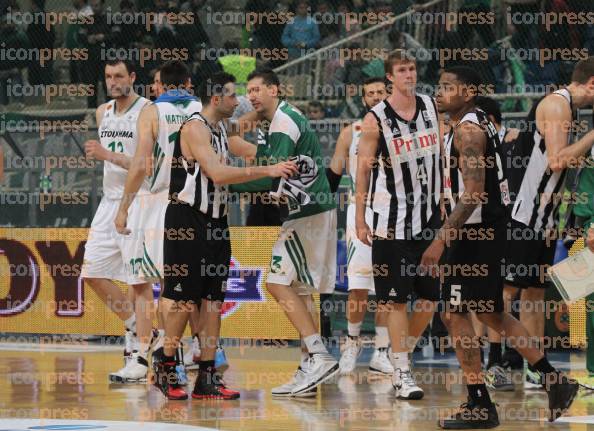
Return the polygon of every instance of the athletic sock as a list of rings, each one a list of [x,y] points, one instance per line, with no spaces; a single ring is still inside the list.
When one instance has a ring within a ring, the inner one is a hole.
[[[204,361],[200,361],[199,364],[199,370],[203,372],[205,372],[209,370],[210,369],[214,369],[215,360],[206,360]]]
[[[308,360],[309,362],[309,352],[307,351],[307,347],[303,339],[301,339],[301,349],[300,366],[302,369],[307,366]]]
[[[547,358],[543,356],[543,357],[532,366],[528,365],[531,369],[531,371],[537,371],[543,374],[553,373],[557,371],[549,362]]]
[[[407,371],[410,369],[408,357],[408,352],[392,352],[391,355],[392,355],[392,359],[393,365],[395,369],[399,369],[402,371]]]
[[[165,330],[163,329],[158,329],[158,338],[157,342],[153,348],[153,351],[155,351],[159,349],[164,347],[165,334]]]
[[[136,321],[135,314],[132,314],[130,318],[126,319],[124,322],[126,330],[134,332],[136,332]]]
[[[468,394],[473,405],[483,407],[490,407],[492,404],[488,391],[485,384],[474,384],[472,385],[467,385]]]
[[[376,331],[375,342],[375,348],[378,349],[383,348],[387,348],[389,345],[389,339],[388,328],[384,326],[376,326],[375,331]]]
[[[321,335],[318,333],[303,338],[308,351],[310,354],[321,353],[327,353],[327,350],[322,340]]]
[[[488,362],[492,364],[500,364],[502,361],[502,343],[498,343],[490,342]]]
[[[139,348],[138,355],[146,360],[148,356],[149,350],[149,343],[139,343]]]
[[[354,323],[348,322],[347,325],[348,331],[348,335],[351,337],[358,337],[360,334],[361,329],[362,325],[363,322]]]

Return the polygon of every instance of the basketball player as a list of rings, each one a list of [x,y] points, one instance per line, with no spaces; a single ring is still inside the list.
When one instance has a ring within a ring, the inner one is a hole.
[[[197,369],[201,354],[199,338],[199,329],[201,325],[199,309],[197,306],[196,310],[190,315],[189,322],[191,329],[192,338],[191,343],[185,354],[183,356],[183,362],[187,370]],[[152,91],[157,98],[166,92],[160,77],[160,70],[157,69],[153,78]],[[219,347],[216,354],[216,368],[220,371],[224,371],[228,366],[225,354],[223,349]],[[164,335],[164,329],[162,326],[161,329]],[[198,104],[194,106],[198,109]]]
[[[128,210],[134,201],[139,189],[147,177],[149,194],[142,197],[144,239],[141,269],[143,278],[152,282],[159,282],[162,287],[164,271],[170,268],[163,268],[163,238],[165,213],[167,205],[171,164],[175,137],[181,125],[192,113],[201,111],[202,106],[196,97],[188,92],[191,88],[190,73],[183,62],[174,60],[164,64],[160,68],[153,87],[156,91],[166,90],[151,104],[146,107],[139,116],[138,137],[138,146],[129,169],[124,189],[124,193],[115,218],[115,225],[118,232],[125,234],[130,233],[127,228]],[[162,354],[164,329],[160,329],[159,343],[155,347],[154,359]],[[162,302],[159,302],[158,314],[162,320]],[[159,326],[163,328],[163,321]]]
[[[299,195],[288,199],[283,207],[285,213],[280,235],[273,247],[270,270],[267,280],[267,290],[275,298],[299,333],[307,349],[293,378],[288,383],[272,389],[272,396],[314,396],[318,386],[338,372],[338,363],[328,352],[322,340],[317,325],[308,308],[309,298],[314,290],[320,293],[331,293],[334,288],[336,268],[336,203],[323,170],[319,140],[305,116],[297,109],[279,98],[279,79],[273,71],[265,69],[253,71],[248,77],[247,95],[255,111],[254,116],[268,123],[268,129],[263,132],[264,144],[257,146],[256,159],[260,164],[295,157],[299,160],[300,176],[287,186]],[[278,192],[277,185],[269,179],[232,186],[235,192]]]
[[[479,320],[507,337],[511,344],[538,370],[546,375],[546,387],[549,397],[550,421],[554,421],[570,406],[578,390],[577,384],[555,369],[538,349],[522,342],[527,339],[528,333],[519,321],[503,310],[501,262],[506,248],[506,205],[509,201],[509,193],[501,162],[501,156],[496,129],[483,112],[475,107],[475,98],[482,81],[479,75],[471,68],[459,66],[445,69],[440,78],[436,101],[440,112],[449,114],[452,129],[445,141],[444,195],[450,205],[451,212],[422,258],[421,265],[435,276],[439,271],[444,278],[442,294],[445,307],[442,318],[448,327],[467,384],[468,402],[463,404],[458,413],[439,422],[440,427],[446,429],[490,428],[499,425],[497,411],[484,384],[478,345],[469,313],[475,311]],[[445,265],[438,265],[447,243],[449,249]]]
[[[480,336],[487,332],[489,345],[489,349],[488,360],[486,366],[485,380],[488,387],[495,390],[504,391],[513,391],[514,387],[511,376],[505,369],[507,365],[514,365],[513,357],[518,357],[522,365],[523,359],[514,349],[508,348],[506,351],[506,358],[505,362],[502,353],[502,344],[501,337],[497,332],[492,329],[488,328],[477,319],[473,312],[473,324],[476,334]],[[512,155],[513,147],[519,134],[519,130],[514,128],[508,128],[502,125],[502,117],[498,102],[491,97],[481,96],[476,97],[476,106],[484,112],[489,120],[494,125],[498,135],[502,157],[503,170],[506,174],[513,168]],[[511,313],[513,298],[506,296],[504,291],[504,310]]]
[[[351,180],[351,194],[350,201],[347,211],[347,269],[349,293],[347,303],[348,336],[339,363],[341,374],[348,374],[354,371],[357,359],[361,352],[361,345],[359,337],[367,305],[368,292],[375,292],[372,273],[371,248],[358,240],[356,236],[355,223],[355,184],[357,168],[357,157],[362,121],[358,120],[342,130],[337,140],[334,154],[329,166],[326,170],[332,193],[337,191],[345,166]],[[369,372],[374,373],[392,375],[394,371],[388,350],[389,342],[386,313],[377,311],[375,319],[375,350],[369,364]],[[374,77],[367,79],[363,85],[363,99],[364,107],[368,110],[383,100],[387,96],[384,78]],[[373,212],[368,208],[366,212],[366,220],[370,225],[373,221]]]
[[[543,352],[544,322],[544,304],[545,290],[550,284],[545,269],[553,263],[557,236],[558,212],[562,198],[566,169],[570,165],[575,166],[577,160],[590,150],[594,141],[592,132],[570,146],[576,110],[583,107],[592,105],[594,98],[594,56],[577,63],[572,74],[571,82],[566,88],[555,91],[534,104],[527,118],[528,129],[520,134],[513,151],[513,162],[522,168],[513,170],[510,179],[510,189],[515,200],[512,211],[508,236],[511,240],[506,258],[507,269],[505,295],[514,298],[520,288],[520,320],[531,336],[531,342],[538,344]],[[534,389],[542,388],[542,377],[532,365],[527,366],[524,387]]]
[[[103,197],[93,220],[85,248],[82,276],[103,302],[125,322],[127,344],[125,353],[130,359],[120,371],[110,374],[110,380],[117,382],[132,382],[145,380],[148,368],[147,360],[152,327],[152,287],[138,276],[139,264],[142,258],[141,208],[138,204],[131,208],[131,224],[133,235],[124,237],[115,232],[111,223],[123,192],[126,174],[137,145],[136,127],[140,111],[150,101],[134,92],[133,87],[136,75],[133,66],[129,61],[108,61],[105,67],[106,88],[113,99],[97,108],[96,114],[100,141],[90,140],[85,143],[86,155],[104,161],[103,184]],[[135,297],[134,305],[112,280],[124,282],[130,285]],[[146,183],[139,185],[141,195],[148,194],[148,188]],[[131,342],[134,333],[138,334],[138,340]]]
[[[287,178],[298,172],[294,162],[283,162],[268,166],[239,168],[229,166],[229,144],[224,120],[230,118],[238,104],[233,75],[219,72],[200,84],[200,97],[204,104],[203,110],[190,116],[183,124],[175,141],[171,171],[170,200],[166,213],[165,222],[164,263],[172,269],[179,268],[179,273],[165,272],[165,282],[162,300],[164,306],[165,336],[166,341],[163,360],[156,368],[156,384],[169,399],[179,400],[186,399],[187,395],[177,382],[174,355],[180,338],[187,323],[189,314],[198,303],[202,302],[201,313],[205,313],[205,326],[199,371],[191,398],[202,399],[238,399],[240,394],[225,387],[214,369],[215,342],[220,333],[220,311],[224,299],[231,258],[231,244],[229,237],[227,218],[228,184],[239,183],[259,179],[267,176]],[[192,237],[187,239],[170,238],[168,232],[193,232]],[[253,145],[246,143],[252,150]]]
[[[425,393],[416,383],[410,369],[409,356],[433,315],[439,295],[439,282],[426,274],[420,273],[417,268],[423,253],[440,224],[440,192],[441,188],[440,147],[440,135],[437,111],[434,100],[415,91],[417,77],[415,60],[402,50],[394,50],[385,61],[385,73],[392,86],[392,93],[388,98],[374,106],[364,118],[359,151],[356,184],[356,227],[358,240],[372,247],[372,259],[375,288],[379,306],[388,313],[388,325],[394,370],[392,378],[397,397],[405,399],[421,399]],[[373,214],[373,223],[370,227],[366,218],[368,190],[370,207]],[[414,307],[410,321],[407,314],[408,301]],[[418,300],[414,304],[411,296],[414,292]]]

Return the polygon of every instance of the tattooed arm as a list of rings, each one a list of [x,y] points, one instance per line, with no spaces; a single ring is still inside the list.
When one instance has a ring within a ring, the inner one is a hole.
[[[485,184],[485,160],[486,138],[483,131],[476,124],[465,122],[456,127],[453,144],[459,154],[458,165],[462,174],[464,186],[464,192],[460,195],[452,212],[446,220],[432,243],[423,254],[421,265],[431,269],[431,274],[435,275],[434,270],[438,264],[446,244],[450,240],[457,237],[457,232],[466,222],[474,210],[481,202]]]
[[[486,146],[486,138],[484,132],[476,125],[472,123],[466,122],[460,125],[456,131],[453,144],[459,153],[459,158],[458,162],[462,175],[464,186],[464,192],[460,196],[450,216],[439,231],[438,238],[445,240],[449,238],[448,235],[449,231],[460,229],[465,223],[475,209],[481,202],[481,196],[484,191],[485,181],[484,157]]]

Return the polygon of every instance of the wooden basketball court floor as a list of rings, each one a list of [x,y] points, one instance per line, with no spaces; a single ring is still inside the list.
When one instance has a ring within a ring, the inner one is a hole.
[[[460,371],[453,354],[425,357],[419,352],[414,356],[417,381],[425,390],[425,397],[418,401],[395,400],[390,379],[370,379],[365,368],[372,350],[365,348],[355,375],[337,378],[321,387],[317,397],[310,399],[273,399],[270,394],[271,388],[289,379],[296,367],[299,351],[292,347],[229,347],[225,349],[231,366],[224,376],[228,386],[242,390],[239,401],[167,401],[157,389],[147,384],[133,385],[109,385],[108,373],[122,366],[121,347],[24,344],[1,342],[0,347],[0,430],[81,430],[100,429],[109,431],[124,430],[273,430],[307,431],[346,430],[437,430],[436,421],[458,406],[465,397],[465,389],[460,383]],[[523,391],[520,373],[514,375],[517,391],[491,393],[498,406],[502,430],[577,430],[594,429],[594,392],[581,391],[569,412],[560,420],[552,424],[546,421],[547,396],[543,391]],[[583,352],[551,353],[552,364],[579,373],[585,368]],[[191,385],[194,374],[190,373]]]

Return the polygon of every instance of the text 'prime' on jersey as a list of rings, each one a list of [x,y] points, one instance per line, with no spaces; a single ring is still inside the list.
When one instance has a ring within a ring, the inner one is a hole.
[[[441,190],[441,174],[439,128],[436,105],[430,96],[416,94],[416,111],[412,120],[407,121],[400,117],[386,99],[373,107],[371,111],[376,118],[380,129],[377,157],[377,162],[372,170],[369,205],[374,213],[374,234],[383,238],[408,239],[420,233],[427,225],[434,211],[438,210]]]

